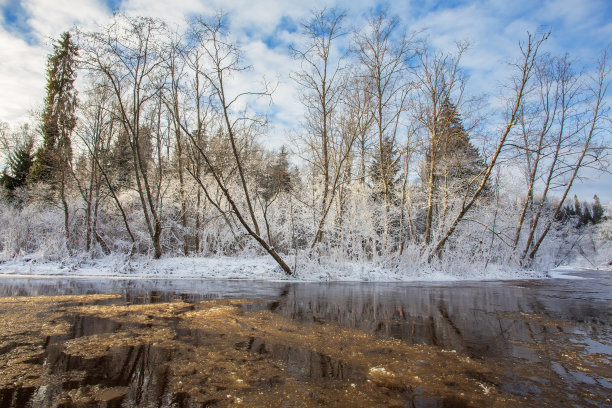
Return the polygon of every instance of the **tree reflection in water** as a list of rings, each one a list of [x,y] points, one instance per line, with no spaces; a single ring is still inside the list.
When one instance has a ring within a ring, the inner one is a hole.
[[[139,406],[172,407],[213,406],[402,406],[425,407],[468,406],[610,406],[612,339],[609,308],[611,293],[610,278],[600,273],[590,280],[436,284],[410,284],[225,282],[61,281],[1,280],[0,316],[0,406]],[[80,295],[82,293],[119,293],[119,295]]]

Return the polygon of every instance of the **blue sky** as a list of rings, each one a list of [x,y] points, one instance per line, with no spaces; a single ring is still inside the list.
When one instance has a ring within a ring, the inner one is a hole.
[[[45,63],[52,39],[76,25],[85,29],[93,29],[109,20],[113,10],[162,18],[173,24],[182,24],[185,18],[197,14],[211,14],[219,10],[228,11],[232,34],[243,47],[247,61],[253,65],[252,77],[242,78],[243,83],[253,82],[262,76],[279,82],[274,98],[275,104],[270,110],[273,127],[272,145],[285,143],[284,136],[297,128],[303,113],[295,88],[288,75],[296,67],[288,52],[289,44],[299,40],[298,25],[315,8],[336,6],[347,11],[347,26],[359,27],[371,8],[388,7],[391,13],[399,16],[408,31],[418,31],[428,38],[432,45],[443,50],[451,50],[456,40],[467,40],[472,44],[462,63],[469,75],[468,92],[498,95],[500,83],[507,79],[508,69],[504,62],[518,54],[517,41],[524,39],[526,31],[553,31],[545,50],[555,54],[569,52],[586,70],[612,39],[612,1],[608,0],[475,0],[455,0],[451,1],[419,0],[391,1],[386,3],[369,0],[340,0],[336,2],[317,0],[310,2],[274,0],[178,0],[172,2],[158,0],[0,0],[0,90],[0,121],[17,124],[28,120],[28,115],[40,107],[44,94]],[[612,201],[612,177],[608,175],[575,186],[575,190],[581,197],[590,199],[596,191],[605,202]]]

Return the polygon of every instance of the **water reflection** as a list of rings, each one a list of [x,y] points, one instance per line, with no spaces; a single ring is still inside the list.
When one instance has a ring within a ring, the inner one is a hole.
[[[598,326],[610,326],[610,296],[612,289],[606,281],[586,281],[601,288],[595,293],[583,292],[579,298],[580,288],[573,287],[570,297],[563,296],[567,281],[529,283],[529,287],[502,283],[462,284],[447,286],[434,286],[374,285],[375,288],[365,285],[327,284],[324,289],[313,290],[309,285],[290,285],[287,295],[272,303],[272,309],[288,318],[304,321],[329,322],[403,340],[411,344],[427,344],[468,353],[472,357],[486,357],[495,356],[536,358],[532,352],[517,346],[517,342],[544,342],[550,337],[549,327],[539,328],[534,326],[535,320],[559,320],[559,326],[551,329],[562,331],[567,324],[587,323],[591,330],[598,330]],[[517,319],[517,316],[533,319]]]
[[[27,322],[37,329],[0,334],[0,371],[12,379],[0,383],[0,406],[148,406],[173,407],[245,405],[256,406],[280,406],[284,400],[291,406],[412,406],[416,407],[549,405],[606,406],[611,404],[612,282],[608,274],[591,274],[589,280],[438,284],[304,283],[225,281],[148,281],[110,280],[0,279],[0,296],[43,296],[118,293],[120,297],[43,301],[29,315],[17,301],[0,303],[0,318]],[[33,370],[30,378],[9,370],[9,363]],[[223,303],[224,299],[255,299]],[[43,316],[40,325],[31,315]]]

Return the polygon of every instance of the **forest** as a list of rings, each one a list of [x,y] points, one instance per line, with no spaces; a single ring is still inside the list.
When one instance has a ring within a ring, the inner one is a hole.
[[[243,73],[251,69],[244,61],[240,44],[230,36],[226,14],[193,17],[179,28],[157,19],[116,14],[110,23],[94,31],[70,30],[55,41],[46,67],[46,97],[38,118],[23,126],[1,123],[0,254],[2,260],[30,257],[53,260],[82,256],[98,258],[113,254],[150,257],[185,256],[195,257],[268,255],[289,276],[310,265],[367,264],[390,268],[458,269],[469,268],[549,269],[612,239],[611,224],[597,195],[582,202],[571,189],[584,175],[608,171],[610,131],[608,55],[604,49],[599,60],[582,63],[566,54],[554,55],[545,50],[551,32],[525,33],[509,56],[497,89],[472,89],[463,61],[470,45],[459,41],[453,51],[436,49],[422,33],[410,33],[399,19],[383,11],[371,13],[364,27],[349,27],[341,10],[317,10],[299,27],[301,40],[287,49],[299,68],[290,74],[304,111],[303,119],[277,149],[269,144],[275,84],[266,77],[255,83],[244,80]]]

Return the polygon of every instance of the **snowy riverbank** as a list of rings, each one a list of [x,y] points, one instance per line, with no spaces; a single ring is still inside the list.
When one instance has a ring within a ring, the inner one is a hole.
[[[0,276],[23,277],[50,277],[132,279],[198,279],[223,280],[228,279],[276,281],[280,280],[303,281],[444,281],[538,279],[550,277],[563,277],[568,271],[582,269],[577,266],[559,268],[553,273],[538,271],[527,271],[514,268],[489,265],[486,269],[476,266],[465,266],[445,271],[400,264],[385,266],[364,263],[303,262],[299,264],[297,274],[289,277],[284,274],[271,258],[265,256],[245,257],[172,257],[155,260],[143,257],[130,258],[123,256],[110,256],[100,259],[82,259],[76,258],[65,261],[41,261],[29,258],[0,262]]]

